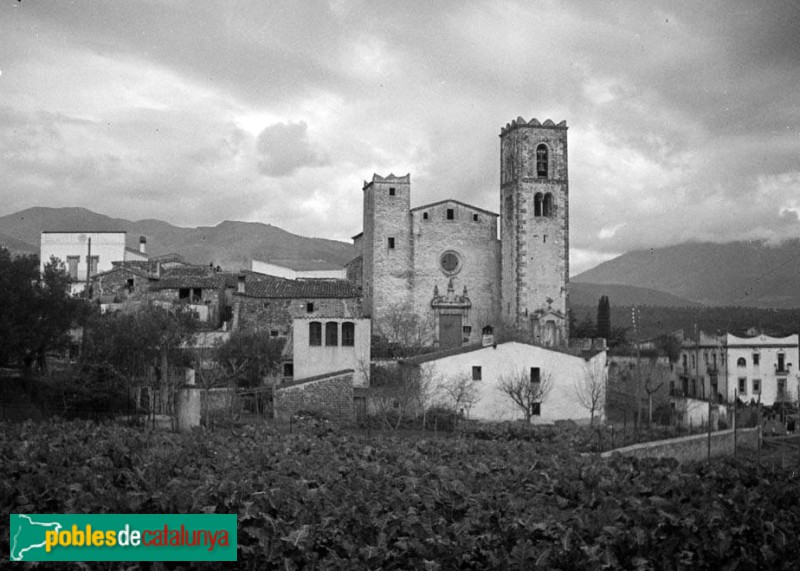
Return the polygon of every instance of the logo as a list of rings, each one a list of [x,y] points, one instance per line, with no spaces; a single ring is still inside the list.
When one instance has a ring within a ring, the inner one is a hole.
[[[237,561],[237,514],[10,514],[10,560],[15,561]]]

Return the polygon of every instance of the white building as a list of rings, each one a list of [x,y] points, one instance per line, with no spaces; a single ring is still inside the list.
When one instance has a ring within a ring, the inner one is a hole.
[[[558,420],[590,421],[590,410],[581,404],[578,394],[585,382],[599,383],[604,388],[606,383],[606,351],[589,351],[580,356],[546,347],[518,342],[507,342],[494,345],[482,346],[478,345],[447,350],[406,359],[402,365],[419,367],[424,377],[432,382],[431,394],[437,395],[455,379],[471,380],[477,393],[475,403],[468,412],[469,418],[490,421],[525,419],[524,412],[499,388],[502,380],[512,378],[540,384],[544,388],[549,384],[549,389],[535,408],[532,422],[538,424],[551,423]],[[595,417],[602,417],[604,405],[602,400],[595,412]]]
[[[299,279],[319,278],[326,279],[347,279],[346,269],[338,265],[322,260],[298,260],[280,259],[265,261],[251,260],[251,270],[257,273],[294,280]]]
[[[679,361],[675,369],[677,379],[676,394],[703,399],[721,399],[731,402],[736,398],[746,402],[761,400],[762,404],[769,405],[783,401],[796,400],[800,391],[798,368],[800,361],[800,352],[797,334],[779,338],[761,334],[750,337],[739,337],[731,334],[712,336],[699,332],[697,340],[684,340]]]
[[[800,363],[800,352],[797,334],[779,338],[762,335],[750,338],[742,338],[729,334],[726,337],[726,366],[728,373],[728,399],[732,400],[737,395],[742,401],[760,400],[762,404],[771,405],[777,402],[798,399],[798,363]]]
[[[367,387],[369,382],[371,331],[370,320],[365,318],[316,317],[292,319],[292,342],[293,376],[296,381],[319,375],[345,370],[353,369],[353,387]]]
[[[88,277],[113,269],[113,262],[136,260],[147,260],[144,237],[140,238],[140,250],[126,248],[126,231],[81,231],[69,232],[45,231],[41,233],[40,254],[40,271],[54,256],[63,262],[72,280],[71,293],[77,293],[84,290]]]

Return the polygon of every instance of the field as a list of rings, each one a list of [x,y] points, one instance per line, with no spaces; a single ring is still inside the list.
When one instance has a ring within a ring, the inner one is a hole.
[[[56,421],[47,423],[0,424],[0,515],[7,523],[8,513],[238,513],[239,561],[230,568],[259,569],[558,569],[795,569],[800,546],[800,472],[794,468],[760,467],[747,460],[680,466],[670,460],[601,459],[581,450],[585,441],[574,429],[535,429],[522,440],[490,432],[441,439],[353,434],[315,420],[288,434],[263,426],[177,434],[154,432],[119,425]],[[3,563],[8,562],[8,533],[0,537]],[[137,564],[102,564],[95,568],[137,569]],[[192,568],[196,565],[159,565],[155,568]]]

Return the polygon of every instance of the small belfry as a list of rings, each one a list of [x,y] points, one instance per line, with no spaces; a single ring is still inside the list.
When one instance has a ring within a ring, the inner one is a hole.
[[[542,123],[535,119],[527,121],[520,117],[501,129],[501,266],[501,317],[504,322],[532,335],[534,341],[547,345],[567,344],[568,329],[566,316],[569,267],[569,225],[567,126],[565,121],[556,124],[549,119]]]

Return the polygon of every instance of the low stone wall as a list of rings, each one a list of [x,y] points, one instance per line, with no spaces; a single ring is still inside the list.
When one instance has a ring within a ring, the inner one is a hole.
[[[274,406],[275,418],[286,422],[295,414],[300,411],[306,411],[323,413],[342,421],[352,422],[354,418],[354,411],[353,370],[346,370],[299,380],[287,385],[280,386],[276,389]]]
[[[615,454],[639,457],[667,457],[674,458],[681,462],[704,461],[708,456],[708,434],[698,434],[683,437],[637,444],[602,453],[601,457],[607,458]],[[733,429],[711,433],[711,457],[733,456],[734,444],[734,433]],[[757,448],[758,428],[737,429],[736,443],[737,449],[753,449]]]

